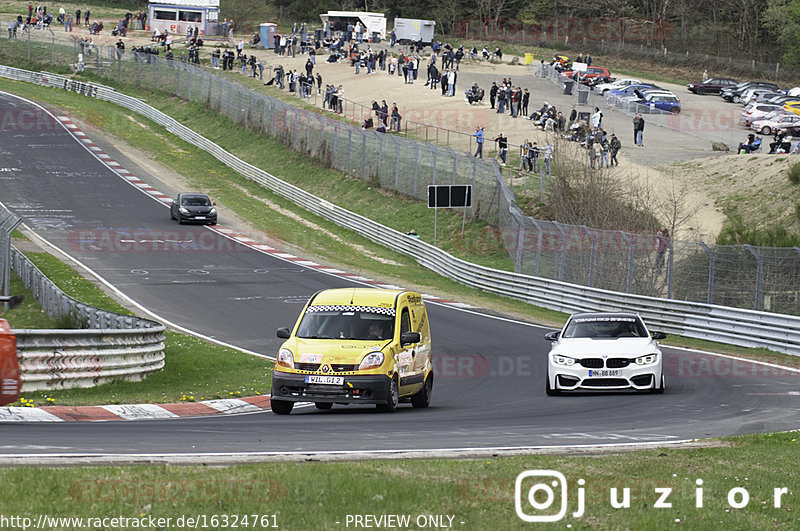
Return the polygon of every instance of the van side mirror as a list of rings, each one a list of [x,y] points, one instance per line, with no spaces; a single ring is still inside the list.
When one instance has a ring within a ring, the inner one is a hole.
[[[401,334],[400,339],[401,346],[417,343],[421,342],[421,337],[420,333],[416,332],[406,332]]]
[[[557,341],[559,337],[561,332],[559,331],[552,331],[545,334],[544,338],[549,341]]]
[[[290,336],[290,332],[289,328],[281,328],[277,329],[277,337],[281,339],[288,339]]]
[[[652,332],[651,335],[653,339],[658,340],[665,339],[667,336],[667,334],[663,332],[657,331],[656,332]]]

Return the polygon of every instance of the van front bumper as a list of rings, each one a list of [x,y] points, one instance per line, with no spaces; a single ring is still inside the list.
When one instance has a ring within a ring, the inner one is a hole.
[[[383,375],[357,375],[343,376],[343,385],[314,384],[306,382],[306,374],[297,374],[275,371],[273,375],[271,397],[275,399],[298,402],[323,402],[349,404],[385,404],[389,397],[389,391],[390,377]]]

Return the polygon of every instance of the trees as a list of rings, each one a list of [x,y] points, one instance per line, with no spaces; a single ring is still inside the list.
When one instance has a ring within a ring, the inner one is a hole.
[[[769,0],[766,8],[761,15],[762,24],[770,33],[774,35],[777,42],[783,46],[782,60],[787,65],[796,67],[800,66],[800,0]]]

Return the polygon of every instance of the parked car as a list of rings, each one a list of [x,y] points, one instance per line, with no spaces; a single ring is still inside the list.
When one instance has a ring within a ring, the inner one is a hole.
[[[732,101],[735,103],[740,103],[742,93],[749,89],[756,88],[770,88],[778,92],[779,88],[775,83],[758,81],[751,81],[740,83],[732,87],[725,88],[720,92],[720,96],[727,101]]]
[[[728,78],[711,78],[705,81],[697,83],[691,83],[687,84],[687,89],[696,94],[701,95],[715,93],[719,93],[722,89],[734,86],[738,84],[738,81]]]
[[[660,87],[651,83],[640,83],[642,84],[631,85],[618,89],[612,89],[606,92],[612,96],[618,96],[623,97],[627,95],[635,95],[635,91],[640,90],[651,90],[653,89],[664,90]]]
[[[181,224],[189,222],[196,222],[205,224],[216,225],[217,221],[217,212],[214,204],[207,195],[199,193],[180,193],[173,201],[170,209],[171,219],[176,220]]]
[[[610,78],[611,74],[607,68],[602,67],[588,66],[585,72],[578,72],[570,70],[562,72],[564,76],[577,79],[579,82],[586,83],[595,78]]]
[[[606,99],[609,103],[613,103],[615,101],[634,99],[640,98],[641,96],[636,94],[636,90],[663,90],[655,84],[645,83],[636,85],[631,85],[618,89],[614,89],[610,90],[605,93]]]
[[[788,102],[783,105],[783,109],[791,113],[795,114],[800,115],[800,102],[793,101],[795,102]]]
[[[770,104],[780,105],[782,106],[790,102],[800,101],[800,98],[786,95],[776,96],[767,100],[765,103]]]
[[[800,86],[784,91],[784,93],[789,96],[795,97],[799,97],[800,95]]]
[[[773,113],[777,113],[774,116],[787,113],[782,106],[762,103],[755,103],[753,104],[749,104],[741,113],[741,123],[748,127],[755,120],[765,119]]]
[[[763,98],[761,101],[765,101],[767,99],[781,95],[781,93],[769,88],[762,88],[759,87],[755,88],[751,88],[742,93],[740,99],[740,103],[745,105],[753,101],[758,101],[757,99],[759,96]],[[766,98],[764,98],[764,95],[770,95]]]
[[[636,85],[641,84],[641,81],[636,79],[630,78],[622,78],[609,83],[602,83],[595,85],[594,90],[600,93],[605,93],[610,90],[615,90],[620,89],[626,87],[630,85]]]
[[[769,89],[761,89],[754,91],[747,103],[762,103],[766,102],[770,99],[781,95],[781,93],[775,92]]]
[[[642,112],[652,112],[655,110],[677,114],[681,113],[681,106],[680,101],[677,96],[671,93],[659,93],[647,93],[643,94],[643,98],[634,101],[637,105],[647,108]]]
[[[656,340],[667,337],[663,332],[649,332],[640,316],[634,313],[598,312],[572,314],[562,330],[549,332],[544,337],[552,343],[548,358],[546,385],[546,394],[551,396],[577,390],[600,391],[638,390],[654,393],[664,393],[665,381],[663,371],[663,355]]]
[[[756,120],[752,122],[750,129],[764,135],[770,135],[777,129],[785,129],[799,125],[800,125],[800,115],[791,113],[789,114],[782,114],[769,119]]]

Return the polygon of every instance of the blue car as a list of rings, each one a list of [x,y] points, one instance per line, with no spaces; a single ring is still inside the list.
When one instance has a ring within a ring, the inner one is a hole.
[[[643,94],[644,98],[639,99],[634,102],[643,110],[639,112],[652,112],[655,110],[677,114],[681,113],[681,107],[680,100],[674,94],[666,93],[652,93],[650,94]]]
[[[643,83],[641,84],[630,85],[620,89],[611,90],[606,93],[616,95],[633,95],[636,90],[642,90],[661,89],[657,85],[649,83]]]

